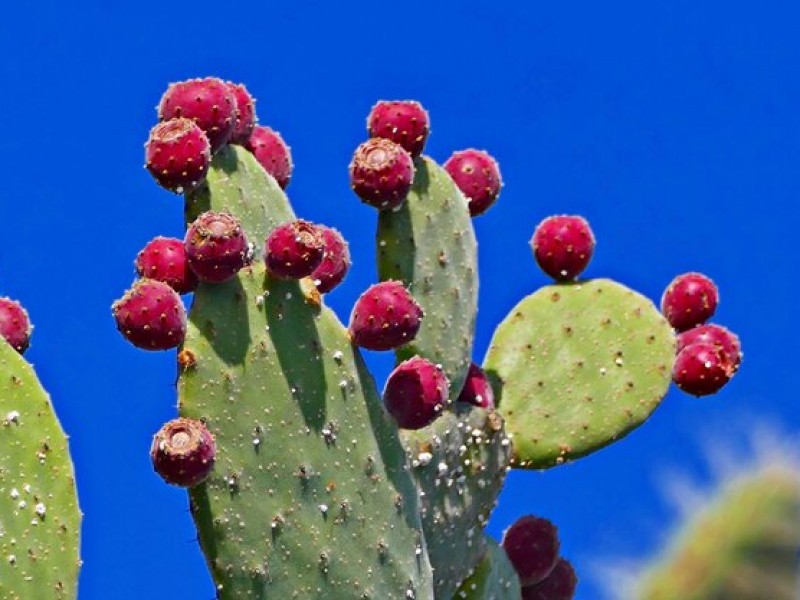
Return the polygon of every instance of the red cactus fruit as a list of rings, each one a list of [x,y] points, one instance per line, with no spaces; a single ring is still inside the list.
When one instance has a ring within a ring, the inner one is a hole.
[[[204,181],[211,156],[208,138],[202,130],[190,119],[178,118],[159,123],[151,131],[145,147],[146,168],[161,186],[176,193],[183,193],[191,190]]]
[[[214,466],[216,451],[216,444],[212,435],[201,421],[184,418],[179,418],[168,422],[155,434],[150,452],[154,470],[168,483],[183,487],[191,487],[202,483],[208,476]]]
[[[578,579],[572,566],[567,560],[560,558],[553,570],[545,579],[535,585],[522,587],[521,594],[522,600],[572,600],[574,597]]]
[[[0,298],[0,334],[6,341],[10,345],[22,355],[28,348],[32,331],[32,327],[27,312],[20,303],[9,298],[5,297]]]
[[[505,531],[501,543],[518,575],[522,586],[530,586],[538,583],[547,577],[553,570],[559,558],[560,543],[556,526],[549,520],[531,515],[527,515],[520,518]]]
[[[324,256],[322,261],[310,275],[315,282],[317,288],[320,293],[327,293],[339,285],[346,275],[351,265],[350,255],[347,242],[337,230],[323,225],[317,225],[324,242]]]
[[[409,192],[414,178],[414,165],[410,154],[398,144],[390,140],[382,138],[371,138],[357,148],[349,168],[352,189],[363,202],[379,209],[392,209],[401,205]]]
[[[279,133],[268,127],[262,126],[255,126],[251,135],[245,146],[254,156],[259,163],[277,182],[282,189],[286,189],[290,181],[293,168],[290,149],[283,140]]]
[[[430,125],[429,116],[427,112],[419,102],[411,100],[405,101],[380,101],[372,109],[367,120],[367,129],[370,137],[379,137],[388,139],[400,145],[413,157],[419,156],[422,152],[429,133]]]
[[[235,98],[237,108],[233,128],[229,140],[229,144],[245,145],[249,139],[254,129],[256,122],[255,105],[255,101],[243,84],[236,84],[232,82],[225,83]]]
[[[470,215],[474,217],[483,214],[494,204],[498,197],[502,186],[502,181],[498,165],[494,158],[486,152],[474,149],[469,149],[456,152],[443,164],[445,169],[468,200]]]
[[[426,426],[433,422],[441,413],[449,394],[449,383],[441,368],[421,357],[416,356],[399,364],[392,372],[387,380],[383,394],[385,406],[400,428],[416,430]]]
[[[706,322],[715,313],[719,300],[718,289],[711,279],[701,273],[691,272],[674,278],[665,291],[661,301],[661,308],[662,312],[674,329],[681,332]]]
[[[469,367],[465,382],[457,401],[464,402],[486,409],[493,409],[495,405],[494,402],[494,393],[489,381],[484,372],[477,364],[471,363]]]
[[[264,258],[268,272],[274,277],[285,279],[299,279],[310,275],[321,262],[325,252],[324,239],[314,224],[304,220],[297,220],[280,225],[273,230],[266,240],[264,251]]]
[[[112,306],[112,312],[115,319],[117,328],[127,340],[137,347],[147,350],[164,350],[177,347],[184,341],[186,330],[186,313],[179,295],[166,283],[149,279],[140,279],[118,300]]]
[[[178,239],[159,236],[150,241],[139,253],[135,261],[135,267],[139,276],[164,282],[180,294],[190,293],[196,289],[198,281],[196,275],[189,267],[184,242]]]
[[[677,355],[672,374],[673,380],[680,389],[692,395],[699,397],[716,393],[729,381],[733,374],[733,368],[719,347],[711,343],[697,342],[682,349]]]
[[[229,280],[250,261],[250,250],[242,227],[238,219],[231,214],[208,211],[200,215],[188,228],[184,242],[189,266],[202,282],[219,283]]]
[[[721,352],[723,357],[731,367],[732,372],[738,371],[742,358],[741,346],[738,336],[726,328],[716,324],[698,325],[677,335],[677,353],[688,346],[697,343],[709,343],[713,345]]]
[[[545,218],[536,228],[531,243],[534,256],[541,269],[548,275],[558,281],[566,281],[573,280],[584,271],[591,259],[594,251],[595,241],[593,233],[587,221],[583,217],[562,215]]]
[[[235,96],[224,82],[217,78],[210,77],[203,79],[195,79],[170,84],[167,90],[162,97],[158,109],[159,119],[163,121],[179,117],[191,118],[208,136],[212,155],[228,142],[235,124],[237,108]]]
[[[373,285],[362,294],[356,302],[350,318],[349,330],[353,340],[357,345],[372,350],[390,350],[412,341],[418,333],[423,315],[421,307],[401,282],[390,280]]]

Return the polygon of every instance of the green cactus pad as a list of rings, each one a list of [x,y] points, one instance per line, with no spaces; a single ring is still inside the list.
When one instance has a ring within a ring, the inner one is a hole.
[[[73,469],[66,437],[57,419],[47,393],[43,390],[31,366],[10,346],[0,338],[0,447],[4,448],[0,456],[0,600],[27,600],[36,598],[64,600],[76,598],[79,565],[79,541],[81,517],[75,487]]]
[[[515,468],[547,468],[590,453],[624,436],[647,419],[659,404],[668,389],[675,352],[674,333],[651,301],[618,283],[605,279],[577,283],[546,286],[521,301],[498,327],[491,342],[484,366],[495,390],[497,404],[505,417],[507,431],[513,435]]]
[[[521,586],[517,575],[503,548],[491,538],[485,537],[485,543],[487,550],[483,558],[469,577],[462,582],[457,591],[453,596],[453,600],[521,600]]]
[[[398,361],[420,355],[442,366],[450,381],[450,397],[454,400],[460,392],[469,366],[473,343],[477,306],[477,246],[466,200],[445,170],[428,157],[415,158],[416,172],[412,188],[402,206],[398,210],[381,211],[378,222],[377,243],[378,270],[381,280],[395,279],[403,281],[424,310],[425,316],[416,339],[398,350]]]
[[[498,413],[458,402],[452,410],[447,411],[428,427],[415,431],[402,431],[403,438],[420,492],[422,511],[422,521],[434,574],[435,598],[450,598],[460,583],[477,563],[486,551],[482,529],[487,523],[505,478],[511,455],[511,444],[503,429],[503,420]]]

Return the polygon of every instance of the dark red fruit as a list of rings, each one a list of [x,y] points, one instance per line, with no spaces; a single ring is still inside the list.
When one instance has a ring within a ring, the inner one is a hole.
[[[255,106],[255,101],[247,90],[243,84],[236,84],[231,82],[227,82],[227,86],[234,97],[236,101],[237,110],[234,122],[234,126],[229,139],[230,144],[246,145],[254,129],[256,123]]]
[[[179,418],[166,423],[154,436],[150,454],[154,469],[167,483],[183,487],[191,487],[202,483],[208,476],[214,466],[216,451],[215,439],[201,421],[184,418]]]
[[[229,280],[250,261],[250,250],[242,227],[238,219],[231,214],[208,211],[200,215],[189,227],[184,241],[189,265],[200,281],[215,283],[220,283]]]
[[[410,154],[398,144],[390,140],[382,138],[371,138],[358,147],[349,168],[352,188],[362,201],[379,209],[391,209],[400,206],[405,199],[411,187],[414,176],[414,165]]]
[[[147,244],[138,254],[135,263],[136,272],[142,277],[152,279],[166,283],[181,295],[195,290],[198,282],[197,277],[188,265],[185,246],[183,241],[175,238],[157,237]]]
[[[309,222],[302,220],[297,220],[280,225],[273,230],[266,240],[264,251],[264,258],[268,272],[274,277],[285,279],[299,279],[310,275],[321,262],[325,252],[324,240],[316,226]]]
[[[567,560],[560,558],[553,570],[546,578],[539,583],[532,586],[522,587],[522,600],[573,600],[578,581],[576,574],[572,566]]]
[[[505,531],[502,540],[502,545],[506,552],[519,577],[522,586],[530,586],[538,583],[547,577],[553,570],[559,557],[560,544],[557,529],[553,523],[546,519],[531,515],[527,515],[520,518]]]
[[[372,109],[367,120],[367,127],[370,137],[379,137],[388,139],[400,145],[414,157],[421,154],[428,136],[430,125],[428,113],[418,101],[406,100],[408,101],[380,101]]]
[[[339,285],[346,275],[350,267],[351,263],[348,244],[337,230],[323,225],[316,225],[323,238],[325,250],[323,260],[312,272],[311,277],[315,282],[317,288],[320,293],[327,293]]]
[[[720,348],[714,344],[698,342],[687,346],[678,353],[673,369],[673,380],[679,388],[688,393],[698,397],[716,393],[729,381],[733,374],[733,368]]]
[[[267,173],[271,175],[282,189],[286,189],[290,181],[293,168],[290,150],[278,132],[264,126],[256,126],[253,131],[245,147],[251,152]]]
[[[146,168],[161,186],[176,193],[182,193],[192,190],[204,180],[211,157],[209,141],[204,132],[191,120],[182,118],[169,120],[158,124],[151,130],[146,146]]]
[[[485,409],[493,409],[495,405],[494,402],[494,393],[489,381],[484,372],[477,364],[471,362],[463,388],[457,400],[460,402],[466,402]]]
[[[469,149],[456,152],[445,162],[444,167],[469,202],[469,210],[472,217],[480,215],[490,208],[498,198],[502,184],[499,166],[493,157],[486,152],[474,149]]]
[[[711,279],[700,273],[691,272],[677,276],[668,286],[661,300],[661,306],[662,312],[674,329],[678,331],[685,331],[705,322],[715,313],[719,300],[718,290]]]
[[[558,281],[566,281],[573,280],[584,271],[592,257],[595,244],[594,236],[588,223],[583,217],[562,215],[549,217],[543,220],[537,227],[531,240],[531,244],[534,256],[541,269],[548,275]]]
[[[180,117],[192,119],[208,136],[212,154],[228,142],[234,127],[237,109],[235,97],[224,81],[210,77],[203,79],[195,79],[171,84],[163,95],[158,108],[158,117],[163,121]]]
[[[697,343],[709,343],[713,345],[721,352],[723,357],[730,366],[733,372],[737,371],[740,365],[742,358],[741,346],[738,336],[726,328],[715,324],[709,324],[707,325],[700,325],[681,333],[677,337],[677,352],[679,352],[688,346]]]
[[[140,279],[134,283],[131,289],[126,292],[124,296],[113,304],[112,311],[118,329],[128,341],[137,347],[148,350],[164,350],[177,347],[184,341],[186,330],[186,313],[179,295],[166,283],[149,279]]]
[[[349,330],[353,340],[357,345],[372,350],[388,350],[396,348],[413,340],[418,332],[423,314],[421,307],[400,281],[390,280],[373,285],[360,296],[353,309],[350,320]]]
[[[0,299],[0,334],[6,341],[10,345],[21,354],[28,348],[32,331],[32,327],[27,313],[20,303],[9,298],[5,297]]]
[[[400,428],[416,430],[426,426],[433,422],[441,413],[449,394],[449,383],[441,368],[422,358],[417,356],[399,364],[389,376],[383,394],[385,406]]]

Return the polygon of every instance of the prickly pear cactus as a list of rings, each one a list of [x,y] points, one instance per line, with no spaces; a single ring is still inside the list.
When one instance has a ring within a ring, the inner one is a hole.
[[[519,579],[503,548],[490,538],[485,537],[486,552],[483,557],[467,578],[462,582],[452,600],[519,600],[521,596],[521,589]]]

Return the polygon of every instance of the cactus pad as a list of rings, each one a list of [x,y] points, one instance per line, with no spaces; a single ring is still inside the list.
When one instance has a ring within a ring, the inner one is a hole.
[[[519,600],[521,596],[521,586],[517,575],[503,548],[491,538],[485,537],[485,543],[487,550],[483,558],[468,578],[464,580],[452,600]]]

